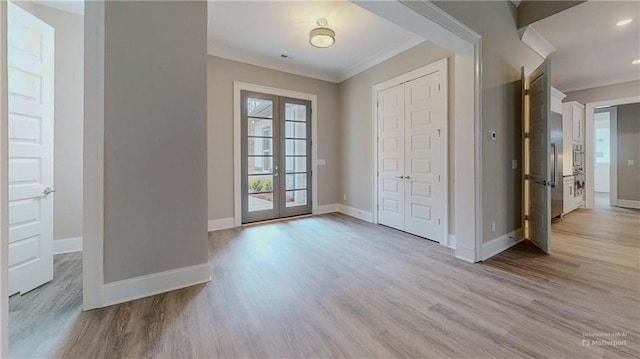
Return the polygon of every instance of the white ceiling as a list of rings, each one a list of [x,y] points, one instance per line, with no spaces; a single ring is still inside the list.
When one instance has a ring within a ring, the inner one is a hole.
[[[423,39],[349,2],[342,1],[209,1],[208,54],[287,72],[334,82],[339,82],[420,43]],[[329,25],[336,33],[336,44],[330,48],[320,49],[312,47],[309,43],[308,32],[316,26],[316,21],[322,17],[327,18]],[[280,54],[292,55],[294,59],[283,59]]]
[[[636,80],[640,80],[640,65],[632,65],[632,61],[640,58],[640,2],[632,1],[588,1],[535,23],[533,27],[553,45],[557,50],[550,55],[552,67],[552,84],[563,92],[602,86]],[[627,18],[633,18],[632,24],[617,28],[616,23]]]

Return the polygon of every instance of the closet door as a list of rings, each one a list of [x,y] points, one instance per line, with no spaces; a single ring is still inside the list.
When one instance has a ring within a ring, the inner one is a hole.
[[[405,212],[404,148],[405,116],[404,84],[378,92],[377,104],[378,118],[378,223],[398,229],[404,230]]]
[[[444,117],[446,102],[442,99],[441,82],[442,75],[439,71],[405,83],[405,139],[404,143],[405,153],[405,166],[404,179],[406,188],[404,196],[405,216],[405,231],[423,237],[439,242],[441,238],[441,223],[444,208],[443,201],[444,189],[441,182],[444,166],[444,158],[446,151],[441,135],[446,124]]]

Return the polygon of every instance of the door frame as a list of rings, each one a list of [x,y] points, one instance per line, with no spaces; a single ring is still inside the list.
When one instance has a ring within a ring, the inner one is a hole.
[[[586,164],[585,169],[585,194],[586,198],[585,205],[587,209],[593,209],[595,204],[594,198],[595,194],[594,187],[595,173],[594,175],[595,167],[595,107],[606,106],[615,106],[636,103],[640,102],[640,96],[632,96],[628,97],[587,103],[585,107],[585,131],[584,136]],[[618,205],[617,190],[617,146],[615,149],[616,160],[611,160],[610,175],[610,195],[611,205]],[[611,146],[617,145],[617,132],[614,140],[612,135]],[[613,135],[613,121],[610,127]],[[617,117],[616,119],[616,133],[617,131]],[[611,152],[611,156],[614,157],[614,152]]]
[[[412,71],[375,85],[372,88],[372,123],[373,129],[372,133],[373,175],[373,223],[378,225],[378,191],[379,187],[378,180],[378,111],[377,100],[379,92],[405,83],[428,75],[435,72],[439,71],[444,74],[442,85],[442,89],[447,99],[445,104],[444,111],[445,122],[443,131],[444,145],[445,152],[443,181],[444,185],[444,206],[443,224],[444,232],[441,239],[440,244],[448,247],[449,245],[449,185],[448,181],[449,165],[449,143],[448,139],[449,117],[449,113],[448,108],[449,104],[448,81],[449,83],[448,68],[448,58],[445,57],[432,63]]]
[[[242,177],[242,156],[241,145],[242,141],[241,120],[241,92],[245,91],[263,93],[283,97],[306,100],[311,102],[311,130],[312,134],[311,139],[311,156],[312,185],[311,189],[312,195],[312,214],[316,214],[318,210],[317,191],[317,179],[318,175],[317,166],[317,149],[318,145],[317,138],[317,95],[290,90],[271,87],[238,81],[234,81],[233,86],[233,108],[234,168],[234,226],[242,226],[242,186],[240,185]]]

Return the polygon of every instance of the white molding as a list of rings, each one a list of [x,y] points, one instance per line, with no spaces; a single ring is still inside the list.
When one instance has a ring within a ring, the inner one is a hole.
[[[532,25],[529,25],[519,31],[521,40],[537,53],[544,58],[546,58],[552,53],[556,51],[555,47],[542,35],[537,31],[535,29]]]
[[[516,230],[494,239],[488,242],[483,244],[481,248],[481,260],[484,261],[509,248],[520,242],[524,239],[522,235],[522,228]]]
[[[610,195],[610,205],[618,205],[618,163],[618,140],[617,131],[618,127],[617,122],[617,107],[611,107],[608,109],[610,116],[610,166],[609,171],[610,189],[609,187]],[[595,163],[594,165],[594,182],[595,180]],[[595,193],[593,193],[591,197],[595,199]],[[594,115],[594,126],[595,124],[595,113]],[[595,185],[589,188],[594,188],[595,192]],[[595,151],[594,153],[594,163],[595,161]],[[595,135],[594,138],[594,147],[595,145]],[[595,134],[595,128],[594,130],[594,136]]]
[[[351,207],[341,204],[340,203],[340,208],[339,212],[352,217],[371,223],[373,223],[373,214],[370,212],[362,210],[357,208]]]
[[[7,46],[7,1],[0,1],[0,358],[8,358],[8,335],[9,301],[8,294],[8,253],[9,249],[8,240],[8,117]]]
[[[103,301],[104,269],[104,122],[104,93],[105,81],[104,77],[105,41],[105,3],[101,1],[85,1],[85,18],[84,81],[85,85],[84,106],[85,110],[83,134],[84,141],[83,158],[83,254],[82,258],[83,270],[83,310],[102,307]]]
[[[475,249],[475,248],[469,246],[465,243],[456,243],[455,252],[456,259],[457,258],[467,262],[472,263],[477,262],[476,258]]]
[[[226,229],[235,227],[235,221],[234,217],[230,217],[226,218],[209,220],[208,223],[208,230],[209,232]]]
[[[615,206],[622,207],[636,209],[640,209],[640,201],[636,200],[630,200],[618,199],[617,201],[617,205]]]
[[[53,241],[53,254],[59,254],[75,252],[82,251],[83,239],[82,237],[72,237],[74,238],[57,239]]]
[[[426,40],[421,37],[414,35],[410,35],[403,39],[398,41],[387,47],[382,49],[369,57],[361,61],[341,72],[338,79],[338,83],[346,80],[362,72],[391,58],[416,46],[426,41]]]
[[[146,275],[124,280],[108,283],[103,286],[104,294],[104,307],[171,291],[211,281],[211,271],[209,263],[205,263],[198,265],[192,266]]]
[[[587,80],[574,83],[564,84],[558,84],[558,88],[565,92],[570,92],[583,90],[595,88],[599,87],[610,86],[640,80],[640,73],[634,77],[630,77],[628,73],[619,75],[607,76],[606,78],[600,79]]]
[[[316,174],[319,173],[317,162],[319,141],[318,143],[317,95],[284,89],[242,82],[238,81],[234,81],[233,88],[234,108],[233,106],[234,131],[233,135],[234,145],[234,226],[238,226],[242,225],[242,221],[241,170],[241,90],[263,93],[279,96],[307,100],[311,102],[312,140],[312,162],[311,171]],[[312,177],[312,214],[317,213],[318,201],[318,174]]]
[[[448,242],[447,247],[455,250],[456,246],[456,236],[453,234],[448,234]]]
[[[326,205],[318,205],[316,211],[312,214],[317,215],[329,213],[340,212],[340,204],[328,204]]]
[[[441,72],[443,75],[442,90],[445,95],[446,101],[444,108],[445,123],[442,132],[444,155],[442,181],[444,185],[444,194],[443,199],[444,203],[443,218],[439,242],[441,245],[448,246],[448,239],[449,187],[448,179],[449,167],[449,150],[448,146],[449,126],[449,101],[451,101],[448,91],[449,86],[448,65],[448,58],[441,59],[420,68],[375,85],[372,88],[372,152],[373,156],[372,161],[373,206],[372,223],[378,223],[378,179],[378,132],[377,95],[381,91],[436,72]]]
[[[594,188],[593,183],[595,179],[594,173],[595,151],[594,122],[594,112],[596,107],[605,106],[615,106],[640,102],[640,96],[634,96],[630,97],[587,103],[585,107],[585,153],[586,160],[585,183],[585,188],[586,200],[585,207],[592,210],[594,207]],[[611,182],[612,187],[615,182]],[[615,185],[617,186],[617,179]],[[617,187],[615,188],[617,193]]]

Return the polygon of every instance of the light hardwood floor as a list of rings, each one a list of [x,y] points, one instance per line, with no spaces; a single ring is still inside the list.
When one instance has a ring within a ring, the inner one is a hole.
[[[210,283],[107,308],[80,313],[79,255],[58,257],[54,282],[22,297],[10,299],[10,354],[15,357],[128,358],[184,358],[405,357],[428,358],[456,357],[499,358],[621,358],[640,357],[640,248],[640,212],[606,207],[592,211],[580,209],[553,226],[553,255],[544,255],[527,241],[483,263],[469,264],[454,258],[452,251],[426,240],[337,214],[332,214],[210,233],[209,246],[212,279]],[[583,346],[583,339],[625,340],[625,344]],[[590,337],[584,333],[625,333],[625,337],[614,338]]]

